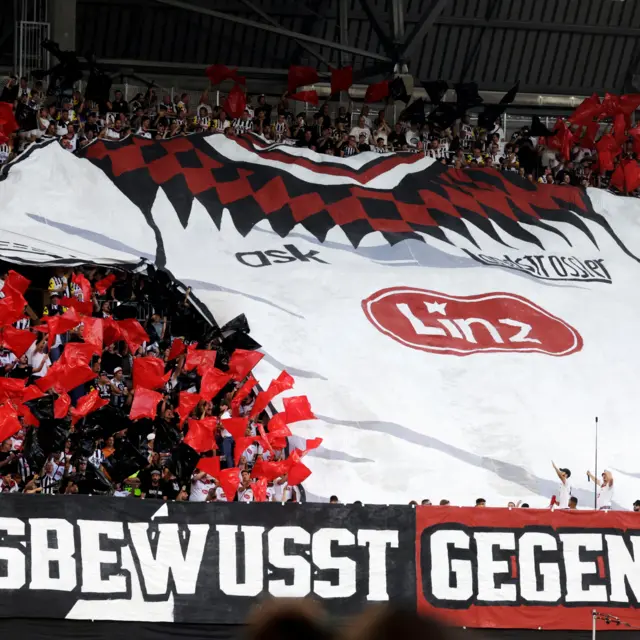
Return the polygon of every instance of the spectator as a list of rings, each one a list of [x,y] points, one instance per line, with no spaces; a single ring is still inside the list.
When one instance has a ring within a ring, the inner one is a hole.
[[[364,134],[365,138],[364,143],[369,144],[371,135],[371,130],[366,124],[366,119],[364,115],[360,115],[358,123],[358,126],[352,128],[349,135],[354,137],[354,140],[359,140],[361,135]]]
[[[481,508],[487,507],[486,506],[486,500],[483,498],[477,498],[476,501],[475,506]]]
[[[568,505],[568,509],[571,510],[577,510],[578,501],[578,497],[572,496],[569,500]]]

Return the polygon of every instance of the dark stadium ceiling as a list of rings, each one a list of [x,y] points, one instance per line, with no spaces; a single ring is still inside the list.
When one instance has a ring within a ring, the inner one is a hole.
[[[410,73],[419,80],[477,81],[483,91],[506,91],[519,79],[521,93],[587,95],[592,93],[637,91],[633,77],[640,73],[640,0],[77,0],[76,45],[80,54],[93,49],[100,60],[148,73],[199,76],[208,64],[219,63],[241,67],[246,76],[282,82],[290,64],[307,64],[328,72],[328,66],[354,65],[356,80],[365,84],[404,60]]]

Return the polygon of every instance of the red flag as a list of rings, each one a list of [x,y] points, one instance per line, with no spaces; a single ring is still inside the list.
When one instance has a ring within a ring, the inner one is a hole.
[[[252,485],[252,490],[255,502],[266,502],[267,489],[268,483],[266,478],[262,477],[255,481]]]
[[[144,342],[149,342],[149,337],[144,329],[136,319],[126,319],[124,320],[117,321],[117,326],[119,327],[122,337],[129,347],[132,354],[135,354]]]
[[[316,418],[311,409],[307,396],[298,396],[283,399],[285,418],[286,423],[288,424],[304,420],[310,420]]]
[[[22,397],[22,402],[26,402],[30,400],[36,399],[44,396],[44,394],[37,386],[32,384],[25,387],[23,396]]]
[[[22,379],[8,378],[0,378],[0,402],[4,402],[7,400],[11,400],[20,399],[24,396],[26,380]]]
[[[197,367],[198,374],[203,376],[206,370],[215,366],[216,354],[216,350],[200,350],[190,347],[187,350],[187,355],[184,367],[185,371],[190,371]]]
[[[182,426],[201,399],[201,395],[182,391],[179,394],[179,404],[177,410],[177,412],[180,417],[180,423]]]
[[[171,371],[165,374],[164,369],[164,361],[159,358],[148,356],[146,357],[137,357],[133,359],[133,385],[134,389],[141,387],[148,389],[156,389],[164,386],[171,376]]]
[[[323,441],[323,439],[319,437],[312,439],[307,439],[306,442],[306,448],[304,452],[302,453],[305,455],[310,451],[316,449],[320,446]]]
[[[200,394],[203,399],[210,400],[218,394],[225,386],[231,378],[231,376],[215,368],[208,368],[202,377],[200,390]]]
[[[629,94],[620,96],[620,111],[624,114],[627,128],[631,128],[632,113],[640,107],[640,94]]]
[[[243,454],[246,450],[254,441],[259,439],[254,436],[250,436],[246,437],[242,437],[235,439],[234,456],[236,467],[239,463],[239,461]]]
[[[626,128],[626,124],[625,117],[623,113],[617,113],[614,119],[613,135],[616,142],[620,146],[624,143],[627,137],[625,132]]]
[[[312,472],[304,463],[298,461],[293,463],[289,469],[287,476],[287,482],[289,486],[295,486],[300,484],[310,476]]]
[[[17,329],[11,326],[7,326],[0,329],[0,346],[10,350],[18,359],[26,352],[36,339],[36,335],[30,331]]]
[[[20,404],[17,408],[18,415],[22,417],[24,426],[32,426],[37,427],[41,425],[38,420],[26,405]],[[35,385],[31,385],[31,387],[36,388]]]
[[[268,391],[273,391],[275,396],[284,391],[291,389],[294,385],[295,381],[293,377],[285,371],[282,371],[276,379],[271,381],[269,386]]]
[[[640,187],[640,167],[637,161],[631,159],[624,167],[625,189],[626,193],[631,193]]]
[[[584,125],[589,125],[595,118],[599,118],[603,110],[600,100],[597,94],[595,92],[593,95],[583,100],[583,101],[571,115],[567,120],[573,124]]]
[[[331,94],[335,94],[341,91],[347,91],[352,86],[353,80],[353,70],[351,66],[349,66],[339,69],[331,68]]]
[[[600,126],[598,122],[593,122],[586,126],[585,133],[582,139],[580,144],[583,148],[588,149],[595,149],[595,139],[599,131]]]
[[[0,405],[0,442],[4,441],[15,434],[21,429],[21,425],[19,421],[17,412],[9,404]]]
[[[155,419],[157,412],[157,408],[162,399],[162,394],[141,387],[135,390],[129,418],[133,421],[142,418],[146,418]]]
[[[252,468],[251,477],[263,477],[267,479],[267,481],[272,481],[279,477],[283,476],[287,471],[287,465],[286,461],[270,462],[265,462],[264,460],[258,459]]]
[[[196,452],[201,453],[217,449],[214,435],[214,431],[218,421],[214,418],[210,417],[197,420],[193,419],[188,419],[188,431],[184,439],[184,443],[193,448]]]
[[[82,332],[82,337],[85,342],[100,349],[102,349],[104,339],[103,326],[103,319],[86,316],[82,318],[83,327]]]
[[[50,349],[55,341],[55,336],[66,332],[74,328],[80,324],[82,319],[74,309],[68,309],[63,315],[47,316],[42,321],[46,323],[46,327],[39,327],[40,330],[48,332],[48,343]]]
[[[598,160],[600,172],[611,171],[614,169],[613,159],[619,152],[619,146],[611,134],[607,133],[600,138],[596,144],[596,148],[598,155]]]
[[[613,118],[620,110],[620,100],[618,96],[614,94],[606,93],[602,103],[602,112],[601,117],[609,117]]]
[[[292,65],[289,67],[288,80],[288,92],[293,93],[299,86],[315,84],[319,78],[316,69],[306,66],[300,66]]]
[[[253,387],[257,384],[257,380],[251,374],[247,380],[234,394],[231,404],[231,409],[233,417],[239,417],[240,414],[239,409],[243,400],[250,394]]]
[[[93,356],[101,353],[100,349],[89,343],[67,343],[64,348],[60,362],[61,365],[65,365],[70,367],[74,367],[84,365],[89,365]]]
[[[292,435],[290,430],[286,423],[285,414],[281,412],[282,413],[277,413],[269,420],[268,427],[270,436],[288,437]]]
[[[223,419],[220,421],[223,429],[225,429],[230,433],[232,437],[236,440],[245,436],[246,431],[248,424],[248,418],[229,418],[227,419]]]
[[[78,299],[74,297],[62,297],[60,300],[60,305],[64,307],[71,308],[75,310],[79,313],[86,315],[90,315],[93,311],[93,304],[90,300],[85,302]]]
[[[315,105],[319,105],[319,98],[317,92],[314,90],[307,91],[302,91],[290,94],[289,99],[307,103]]]
[[[372,84],[368,86],[365,96],[364,101],[366,103],[376,102],[380,102],[388,96],[389,92],[389,82],[385,80],[378,83]]]
[[[172,342],[168,358],[169,361],[175,360],[186,351],[186,347],[184,341],[180,338],[176,338]]]
[[[233,118],[241,118],[246,107],[246,98],[244,90],[235,84],[229,93],[223,104],[224,110]]]
[[[31,281],[26,278],[13,270],[9,270],[7,276],[5,280],[5,286],[8,286],[19,292],[20,294],[24,294],[28,287]]]
[[[100,295],[104,295],[104,294],[112,285],[114,281],[115,283],[116,277],[114,274],[110,274],[99,281],[95,285],[95,289]]]
[[[54,404],[54,418],[59,419],[65,418],[68,413],[71,403],[71,399],[68,394],[63,392],[55,399]]]
[[[208,67],[205,72],[211,83],[213,85],[219,84],[228,79],[232,79],[236,82],[244,85],[246,81],[245,78],[237,74],[237,69],[231,69],[221,64],[215,64]]]
[[[72,407],[70,411],[72,418],[72,425],[74,425],[81,419],[85,417],[89,414],[108,404],[108,400],[99,397],[98,391],[94,388],[89,394],[82,396],[78,402],[76,407]]]
[[[20,127],[19,126],[15,118],[12,104],[5,102],[0,102],[0,129],[5,135],[9,136]]]
[[[11,288],[4,287],[5,298],[0,299],[0,326],[5,325],[9,325],[14,323],[23,316],[25,307],[27,303],[24,297],[18,292]]]
[[[116,320],[112,318],[101,318],[104,347],[106,347],[115,342],[122,339],[122,334],[121,329]]]
[[[84,302],[90,301],[92,296],[92,289],[90,284],[87,278],[82,274],[75,274],[75,272],[72,276],[72,282],[78,286],[82,292]]]
[[[220,472],[220,458],[215,456],[213,457],[205,457],[201,458],[196,466],[197,469],[204,472],[213,477],[217,477]]]
[[[37,386],[43,391],[53,388],[57,393],[67,392],[91,380],[95,379],[95,374],[90,367],[83,365],[72,367],[65,365],[60,360],[50,367],[46,376],[39,378],[36,382]]]
[[[233,501],[236,495],[237,489],[240,483],[240,470],[236,467],[221,470],[217,476],[219,482],[226,496],[228,501]]]
[[[261,360],[264,356],[264,354],[257,351],[246,350],[242,349],[236,349],[230,359],[229,364],[229,369],[228,373],[231,374],[232,379],[238,381],[244,379],[249,373]]]
[[[621,192],[625,192],[625,173],[623,165],[620,163],[613,172],[610,180],[610,184]]]
[[[260,392],[257,397],[249,415],[252,418],[260,414],[268,405],[274,397],[284,391],[292,388],[295,380],[284,370],[276,379],[271,382],[266,392]]]

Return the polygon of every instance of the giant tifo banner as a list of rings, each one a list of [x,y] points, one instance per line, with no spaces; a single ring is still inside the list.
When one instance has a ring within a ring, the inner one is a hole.
[[[591,629],[593,610],[618,617],[630,624],[640,625],[639,520],[634,514],[617,512],[576,512],[439,507],[306,505],[169,503],[93,497],[42,497],[9,494],[1,497],[0,538],[0,617],[243,624],[249,611],[267,597],[317,598],[331,614],[346,616],[376,602],[400,602],[456,626],[506,628]]]
[[[279,145],[266,146],[256,138],[195,135],[160,141],[131,137],[119,142],[95,141],[78,158],[54,143],[44,144],[10,166],[0,184],[0,256],[19,262],[136,263],[142,258],[164,268],[191,290],[221,325],[243,312],[265,354],[255,373],[265,386],[285,368],[297,381],[291,395],[307,395],[318,420],[293,423],[294,438],[322,436],[324,443],[305,460],[314,472],[304,484],[311,501],[326,501],[333,493],[343,501],[382,504],[445,498],[458,505],[472,505],[480,496],[496,507],[520,499],[534,506],[547,506],[560,485],[550,461],[572,470],[573,493],[584,507],[593,505],[593,492],[585,473],[594,459],[594,419],[600,417],[600,467],[612,470],[615,480],[614,508],[628,508],[640,495],[636,440],[640,340],[636,340],[640,295],[640,201],[593,190],[533,184],[494,170],[455,170],[418,155],[365,153],[345,160]]]

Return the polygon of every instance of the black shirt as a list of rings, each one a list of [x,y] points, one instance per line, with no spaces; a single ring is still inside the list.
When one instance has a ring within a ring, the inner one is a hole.
[[[180,485],[177,478],[173,478],[169,480],[165,480],[161,482],[161,488],[164,496],[166,496],[170,500],[175,500],[180,492]]]
[[[162,500],[164,496],[162,485],[158,484],[157,486],[150,485],[147,489],[145,493],[145,499],[158,499]]]
[[[119,101],[114,100],[113,102],[112,100],[112,111],[116,113],[128,113],[128,105],[127,101],[123,100]]]

